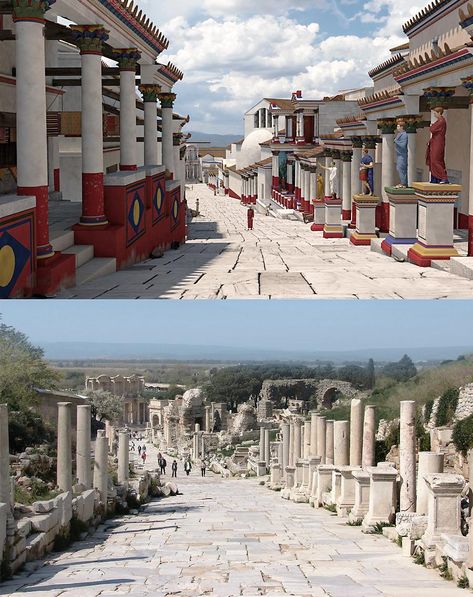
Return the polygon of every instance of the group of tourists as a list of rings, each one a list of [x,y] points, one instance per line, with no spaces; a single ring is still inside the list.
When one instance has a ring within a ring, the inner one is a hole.
[[[131,448],[132,451],[137,451],[143,463],[143,466],[146,462],[147,456],[146,447],[146,446],[143,442],[143,445],[139,444],[136,446],[134,441],[132,441]]]
[[[167,462],[164,456],[160,453],[158,453],[158,464],[161,474],[165,476],[166,472]],[[183,464],[183,468],[186,476],[189,476],[192,470],[192,464],[190,458],[186,458]],[[177,478],[178,464],[177,460],[175,458],[171,464],[172,478]],[[201,461],[201,476],[204,477],[206,476],[207,465],[205,461]]]

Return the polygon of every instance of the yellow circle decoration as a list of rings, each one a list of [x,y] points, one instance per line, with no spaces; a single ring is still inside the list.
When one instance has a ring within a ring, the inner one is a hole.
[[[133,207],[133,216],[134,226],[138,226],[140,220],[141,212],[140,204],[138,200],[139,199],[135,199]]]
[[[178,215],[178,204],[177,199],[174,203],[173,208],[174,218],[177,219]]]
[[[157,190],[156,191],[156,207],[159,212],[162,206],[162,192],[161,187],[158,186]]]
[[[15,254],[11,246],[7,245],[0,248],[0,287],[7,287],[10,283],[13,277],[15,270],[15,262],[16,264]]]

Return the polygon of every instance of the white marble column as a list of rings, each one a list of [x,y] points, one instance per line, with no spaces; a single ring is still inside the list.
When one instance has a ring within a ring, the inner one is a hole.
[[[334,421],[334,460],[333,464],[336,466],[344,466],[348,465],[350,460],[349,439],[349,431],[350,427],[348,421]]]
[[[385,187],[392,187],[394,184],[395,163],[394,158],[395,153],[394,142],[394,132],[396,128],[396,123],[394,119],[387,119],[386,121],[382,121],[380,125],[382,136],[382,168],[381,185],[382,199],[384,203],[389,203],[389,199],[385,191]]]
[[[311,435],[311,421],[305,421],[304,424],[304,442],[303,457],[304,459],[308,459],[310,455]]]
[[[301,458],[301,434],[302,420],[297,417],[294,422],[294,464]]]
[[[99,491],[102,503],[104,504],[105,510],[107,509],[108,491],[108,440],[103,430],[99,430],[97,434],[95,446],[94,471],[93,481],[94,487]]]
[[[265,459],[265,439],[264,434],[265,430],[263,426],[261,426],[260,429],[259,451],[259,459],[262,463]]]
[[[127,431],[121,430],[118,437],[118,483],[125,486],[128,484],[129,474],[129,435]]]
[[[282,471],[284,477],[285,475],[286,467],[289,466],[289,455],[290,433],[290,426],[286,423],[282,423],[282,438],[283,436],[282,448],[283,452],[282,453]]]
[[[317,456],[321,456],[321,464],[326,464],[326,417],[318,416],[317,419]]]
[[[351,178],[352,169],[351,162],[351,152],[343,152],[342,157],[343,174],[342,193],[342,220],[350,220],[351,218],[352,203]]]
[[[58,403],[57,452],[57,485],[60,490],[65,492],[72,491],[72,463],[71,424],[71,412],[72,404],[65,402]]]
[[[143,84],[139,88],[143,96],[144,106],[144,166],[154,166],[158,164],[158,145],[157,138],[158,134],[157,117],[157,102],[158,96],[161,90],[159,86],[155,85]]]
[[[317,452],[317,419],[318,415],[314,410],[311,414],[311,422],[310,445],[310,457],[314,457],[318,455]]]
[[[291,419],[290,422],[289,446],[289,466],[293,468],[295,461],[294,438],[295,440],[295,426],[294,419]]]
[[[329,197],[330,195],[330,174],[328,170],[324,170],[324,179],[325,197]],[[325,158],[325,168],[329,168],[334,160],[331,156]]]
[[[170,173],[174,173],[173,135],[173,107],[176,96],[174,93],[160,93],[159,97],[161,105],[162,121],[162,158],[163,164]]]
[[[415,512],[416,504],[416,442],[415,423],[416,405],[415,401],[401,401],[400,406],[400,444],[399,448],[400,456],[400,474],[401,478],[400,507],[400,512]]]
[[[351,404],[350,429],[350,466],[361,466],[362,462],[363,427],[363,405],[361,399],[352,399]]]
[[[375,409],[375,405],[366,405],[365,408],[363,430],[362,466],[365,469],[370,466],[375,466],[375,436],[376,432]]]
[[[90,405],[79,405],[77,408],[77,426],[76,457],[77,482],[82,485],[87,489],[91,489],[92,485],[91,454],[91,409]]]
[[[17,194],[23,196],[36,196],[36,237],[37,257],[41,259],[52,256],[53,252],[49,239],[48,212],[48,171],[47,154],[46,99],[44,17],[46,11],[49,7],[49,2],[29,2],[28,10],[24,10],[23,3],[13,3],[13,18],[15,22],[16,112],[16,123]]]
[[[137,116],[136,103],[136,82],[135,80],[137,63],[141,55],[139,51],[135,48],[126,48],[122,49],[115,49],[114,54],[118,62],[120,70],[120,170],[129,171],[137,170],[137,129],[136,120]]]
[[[264,461],[266,462],[266,466],[269,467],[271,463],[271,454],[270,433],[270,429],[265,427],[264,432]]]
[[[411,187],[414,182],[417,182],[417,169],[416,162],[417,140],[417,133],[418,119],[407,119],[405,129],[408,135],[408,186]]]
[[[325,460],[325,464],[330,465],[334,464],[334,420],[326,420],[326,447]]]
[[[359,170],[361,162],[362,156],[362,142],[361,138],[355,137],[352,142],[353,150],[352,162],[351,177],[351,195],[359,194],[361,191],[361,183],[359,177]]]

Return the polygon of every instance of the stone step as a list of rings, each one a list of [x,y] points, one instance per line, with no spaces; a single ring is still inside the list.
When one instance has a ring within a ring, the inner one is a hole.
[[[439,270],[450,272],[450,264],[449,260],[432,260],[431,265],[432,268]]]
[[[383,241],[383,238],[373,239],[371,242],[370,248],[372,252],[375,252],[385,256],[386,254],[383,250],[381,246],[381,245]]]
[[[448,263],[449,265],[449,271],[454,274],[464,277],[471,280],[473,279],[473,257],[452,257]]]
[[[79,286],[98,278],[116,272],[116,258],[94,258],[77,269],[76,274],[76,285]]]
[[[94,259],[94,245],[74,245],[70,247],[63,251],[64,254],[74,254],[76,258],[76,268],[79,268],[84,265],[88,262]]]
[[[50,233],[50,242],[54,250],[62,252],[68,249],[74,245],[74,232],[71,230],[66,230],[56,231],[52,230]]]

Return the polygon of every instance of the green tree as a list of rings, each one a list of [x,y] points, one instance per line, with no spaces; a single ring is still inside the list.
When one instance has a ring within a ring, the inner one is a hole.
[[[374,359],[370,358],[367,365],[366,370],[366,388],[369,389],[374,389],[376,380],[375,375],[375,370]]]
[[[113,394],[107,391],[98,390],[96,391],[90,391],[86,393],[87,400],[91,407],[92,416],[100,421],[107,420],[114,422],[122,416],[123,412],[124,402],[122,397],[113,395]]]
[[[408,355],[404,355],[400,361],[386,364],[382,371],[383,374],[397,381],[405,381],[417,375],[417,370],[412,360]]]

